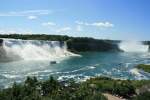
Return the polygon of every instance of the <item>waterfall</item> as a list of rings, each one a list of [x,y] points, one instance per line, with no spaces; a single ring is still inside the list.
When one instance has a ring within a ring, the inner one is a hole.
[[[149,46],[148,45],[144,45],[142,42],[138,41],[123,41],[119,44],[119,48],[124,51],[127,52],[148,52],[149,48]]]
[[[55,41],[51,41],[35,40],[23,40],[17,39],[19,40],[15,39],[3,39],[3,44],[2,42],[3,49],[3,53],[1,49],[0,55],[2,56],[2,55],[8,58],[8,59],[15,60],[51,60],[49,61],[57,60],[57,59],[66,57],[71,55],[73,53],[68,52],[67,50],[67,46],[65,42]]]

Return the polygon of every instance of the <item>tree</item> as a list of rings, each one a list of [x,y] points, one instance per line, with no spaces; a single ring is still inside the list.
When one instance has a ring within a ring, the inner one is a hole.
[[[42,83],[42,91],[43,95],[47,95],[52,93],[53,91],[58,89],[59,88],[59,84],[56,80],[55,81],[53,77],[50,77],[49,80],[46,81]]]

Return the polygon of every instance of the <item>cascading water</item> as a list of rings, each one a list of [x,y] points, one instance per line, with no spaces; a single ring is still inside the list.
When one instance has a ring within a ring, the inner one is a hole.
[[[52,41],[27,40],[0,39],[0,88],[6,88],[12,85],[14,81],[19,82],[24,82],[27,76],[35,76],[39,79],[41,80],[45,80],[49,78],[49,76],[53,76],[57,78],[58,80],[63,81],[70,79],[75,79],[75,81],[82,81],[91,77],[101,76],[105,76],[120,79],[131,79],[135,80],[146,79],[150,79],[150,74],[139,70],[134,67],[138,65],[139,64],[150,64],[150,58],[149,53],[146,52],[148,48],[149,47],[141,44],[142,43],[136,42],[124,42],[120,43],[120,49],[124,50],[126,52],[81,52],[82,57],[70,57],[70,59],[68,59],[62,60],[65,58],[69,56],[77,56],[67,51],[67,45],[64,43],[66,42]],[[54,64],[50,63],[53,61],[59,62],[61,63]],[[8,61],[12,61],[12,62],[3,62],[3,60],[7,60]],[[137,51],[143,52],[144,50],[144,53],[137,53]],[[14,63],[12,60],[20,60],[18,61],[14,61]]]
[[[3,48],[3,52],[4,50],[3,54],[9,59],[14,60],[49,60],[51,61],[68,56],[72,54],[73,53],[71,53],[67,51],[67,47],[65,42],[55,41],[50,41],[34,40],[24,40],[8,39],[3,39],[3,44],[2,42]],[[2,51],[1,54],[2,56]]]
[[[147,45],[142,44],[142,42],[138,41],[123,41],[119,44],[119,48],[124,51],[127,52],[148,52],[149,46]]]

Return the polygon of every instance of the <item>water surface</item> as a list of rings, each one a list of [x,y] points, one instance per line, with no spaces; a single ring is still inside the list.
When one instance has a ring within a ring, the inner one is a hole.
[[[59,60],[57,64],[50,64],[50,60],[24,60],[4,63],[0,62],[0,87],[2,88],[10,86],[14,81],[19,82],[21,82],[25,80],[26,76],[34,76],[38,77],[39,80],[44,80],[48,79],[50,75],[54,76],[56,78],[61,81],[62,80],[66,80],[72,78],[76,80],[77,81],[82,81],[89,78],[89,77],[102,76],[108,76],[113,78],[126,79],[131,79],[135,80],[144,79],[150,79],[150,74],[142,71],[137,70],[139,69],[134,68],[135,65],[143,63],[146,64],[150,64],[150,54],[148,53],[143,53],[123,52],[120,53],[116,52],[83,52],[85,53],[80,53],[81,57],[77,56],[67,57],[64,60],[60,61]]]

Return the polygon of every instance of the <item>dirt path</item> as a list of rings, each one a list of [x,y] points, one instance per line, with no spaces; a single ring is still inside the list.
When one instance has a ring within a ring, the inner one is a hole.
[[[107,93],[104,93],[102,94],[108,98],[108,100],[124,100],[126,99],[122,99],[120,98]]]

